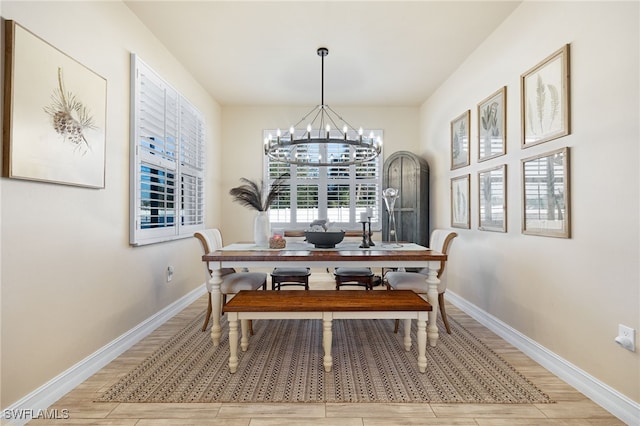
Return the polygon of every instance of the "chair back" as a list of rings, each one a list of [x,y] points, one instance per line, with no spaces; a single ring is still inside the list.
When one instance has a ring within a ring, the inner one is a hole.
[[[456,232],[440,229],[434,229],[431,234],[429,248],[444,254],[448,255],[451,244],[454,238],[458,235]],[[446,290],[446,281],[441,278],[445,269],[446,261],[441,261],[437,276],[440,281],[438,288],[438,293],[443,294]],[[423,273],[427,274],[427,271],[423,269]]]
[[[219,249],[223,247],[222,241],[222,237],[220,231],[216,228],[212,228],[194,232],[194,236],[200,241],[203,249],[203,255]],[[205,265],[205,269],[207,274],[207,280],[211,278],[212,269],[211,265]]]

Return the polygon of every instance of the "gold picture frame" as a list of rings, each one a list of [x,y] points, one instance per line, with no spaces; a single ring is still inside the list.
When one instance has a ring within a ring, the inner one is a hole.
[[[451,189],[450,193],[451,199],[451,226],[457,228],[470,229],[470,174],[464,175],[451,179]]]
[[[478,172],[478,216],[479,224],[478,229],[485,231],[506,232],[507,226],[507,198],[506,185],[507,187],[506,163],[499,166],[484,170]]]
[[[478,117],[478,161],[480,162],[501,156],[506,154],[506,95],[507,87],[505,85],[479,103],[477,107]]]
[[[553,151],[522,159],[522,230],[523,234],[566,238],[570,238],[570,171],[569,148],[565,147]]]
[[[470,110],[468,110],[450,122],[451,145],[451,170],[470,165],[469,139],[470,141]]]
[[[106,103],[107,83],[105,79],[27,30],[14,21],[8,19],[5,23],[5,74],[4,89],[3,156],[2,175],[5,177],[95,188],[105,188],[106,120]]]
[[[535,145],[565,136],[570,134],[570,45],[566,44],[537,65],[521,75],[521,87],[522,139],[521,143],[523,148]]]

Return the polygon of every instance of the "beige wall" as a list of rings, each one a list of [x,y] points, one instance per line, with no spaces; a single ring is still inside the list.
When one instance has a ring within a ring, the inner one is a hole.
[[[640,347],[633,354],[614,343],[619,322],[640,330],[639,223],[639,85],[639,4],[635,2],[526,2],[514,12],[421,108],[421,150],[432,166],[432,223],[439,227],[450,227],[449,185],[451,177],[471,173],[471,230],[459,230],[459,238],[453,243],[448,276],[449,289],[636,402],[640,401]],[[572,135],[525,149],[520,148],[520,95],[519,76],[566,43],[571,43],[571,77]],[[572,239],[563,239],[521,235],[521,192],[520,159],[565,146],[571,149],[571,173]],[[507,155],[481,163],[477,163],[477,103],[506,84],[507,88]],[[478,231],[477,171],[507,163],[508,189],[508,233]],[[471,109],[471,166],[454,171],[449,170],[449,122],[467,109]]]
[[[462,230],[453,247],[448,279],[451,290],[638,402],[639,355],[622,349],[612,342],[619,322],[640,330],[638,252],[639,183],[638,168],[638,3],[533,2],[523,4],[421,108],[336,108],[353,123],[385,129],[385,156],[403,148],[422,153],[431,164],[432,224],[449,228],[449,180],[458,174],[449,171],[449,120],[470,108],[475,138],[477,102],[501,86],[508,85],[508,153],[503,157],[478,165],[475,144],[472,148],[472,165],[459,173],[472,173],[472,230]],[[131,249],[128,244],[129,140],[129,52],[136,52],[194,103],[207,119],[207,225],[223,227],[227,241],[251,238],[252,212],[231,202],[228,191],[242,177],[261,177],[261,129],[295,123],[308,108],[237,107],[221,109],[119,2],[1,2],[3,18],[13,19],[108,79],[106,189],[94,190],[0,178],[1,272],[1,407],[10,405],[201,284],[202,276],[198,246],[192,239]],[[519,75],[566,42],[572,43],[573,135],[523,151],[519,144]],[[519,163],[521,158],[561,146],[572,147],[573,238],[566,240],[520,235]],[[508,163],[509,231],[504,234],[477,231],[477,171],[501,163]],[[166,285],[163,272],[169,263],[176,267],[173,283]]]
[[[298,122],[313,106],[304,107],[227,107],[223,108],[222,129],[222,152],[224,160],[222,167],[222,196],[221,200],[224,236],[225,241],[251,241],[253,237],[253,222],[254,212],[234,202],[228,194],[229,190],[240,183],[239,178],[244,177],[260,181],[263,169],[262,142],[263,129],[287,128],[293,123]],[[333,106],[335,110],[355,127],[384,129],[384,140],[383,153],[386,157],[399,150],[415,151],[419,145],[419,136],[418,107],[345,108]]]
[[[204,281],[197,242],[193,238],[132,249],[128,244],[129,212],[129,53],[135,52],[191,101],[205,115],[210,171],[207,204],[208,220],[216,221],[220,212],[214,200],[219,197],[217,180],[220,118],[220,109],[186,71],[145,29],[121,2],[8,2],[2,1],[2,17],[12,19],[107,79],[106,188],[100,190],[7,179],[0,179],[1,237],[1,369],[2,377],[0,406],[6,407],[131,329],[198,286]],[[174,265],[175,271],[173,282],[166,284],[165,271],[168,265]]]

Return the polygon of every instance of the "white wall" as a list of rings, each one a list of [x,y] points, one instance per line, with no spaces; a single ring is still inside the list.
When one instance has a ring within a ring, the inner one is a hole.
[[[640,401],[640,347],[632,354],[613,342],[619,322],[640,330],[639,219],[639,45],[639,4],[635,2],[526,2],[521,5],[466,61],[421,108],[421,150],[432,166],[432,223],[438,227],[450,227],[449,185],[451,177],[471,173],[471,230],[461,230],[453,245],[448,272],[449,289],[633,400]],[[571,43],[571,135],[526,149],[520,147],[520,75],[567,43]],[[562,239],[521,235],[521,159],[566,146],[571,148],[571,175],[572,239]],[[507,89],[507,155],[480,164],[477,160],[477,103],[504,85]],[[478,192],[477,171],[507,163],[508,233],[478,231]],[[449,122],[467,109],[471,109],[471,166],[453,171],[449,170]]]
[[[91,189],[2,178],[0,182],[1,234],[1,362],[2,380],[0,406],[5,407],[19,399],[197,287],[204,281],[199,245],[194,238],[132,249],[128,244],[129,214],[129,54],[134,51],[201,110],[207,123],[208,165],[212,173],[207,177],[214,181],[219,170],[220,108],[190,76],[182,66],[157,42],[121,2],[10,2],[2,1],[3,19],[12,19],[107,79],[106,184],[105,189]],[[218,186],[212,185],[207,188],[207,220],[216,221],[221,213],[214,201],[219,198]],[[166,284],[165,271],[169,264],[175,267],[173,282]]]
[[[240,185],[240,177],[261,180],[263,168],[263,140],[262,135],[264,129],[287,128],[293,123],[298,122],[314,105],[305,108],[295,107],[224,107],[222,125],[223,130],[222,141],[223,148],[222,153],[224,160],[222,168],[222,196],[220,200],[223,212],[224,241],[251,241],[253,237],[253,219],[256,213],[234,202],[228,194],[231,188]],[[397,151],[406,150],[415,152],[419,145],[418,107],[391,107],[347,108],[332,106],[336,111],[354,126],[384,130],[383,154],[385,158]]]

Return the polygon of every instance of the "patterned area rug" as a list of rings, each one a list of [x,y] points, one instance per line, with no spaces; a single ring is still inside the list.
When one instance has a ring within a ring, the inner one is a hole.
[[[228,372],[228,355],[227,324],[223,317],[221,345],[214,349],[208,332],[199,331],[204,318],[204,313],[193,320],[183,329],[99,397],[98,401],[137,402],[249,402],[253,403],[276,402],[402,402],[487,403],[548,403],[553,401],[499,356],[450,317],[452,334],[448,335],[440,323],[440,339],[436,347],[427,347],[427,373],[418,372],[415,342],[410,352],[405,352],[402,340],[402,326],[398,334],[393,333],[394,320],[333,320],[333,370],[325,374],[322,362],[322,320],[263,320],[254,322],[254,332],[247,352],[239,352],[239,367],[235,375]],[[416,341],[414,320],[413,341]]]

